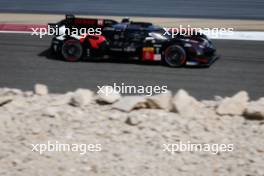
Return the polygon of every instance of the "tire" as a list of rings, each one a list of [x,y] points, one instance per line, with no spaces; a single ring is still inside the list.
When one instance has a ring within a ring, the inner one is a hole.
[[[73,39],[69,39],[65,40],[63,44],[62,43],[61,54],[65,61],[73,62],[77,62],[81,60],[82,60],[84,54],[84,50],[82,45],[79,40]]]
[[[185,65],[186,61],[186,54],[185,50],[180,46],[178,45],[170,45],[172,46],[168,46],[165,50],[163,60],[165,64],[171,67],[181,67],[181,66]]]

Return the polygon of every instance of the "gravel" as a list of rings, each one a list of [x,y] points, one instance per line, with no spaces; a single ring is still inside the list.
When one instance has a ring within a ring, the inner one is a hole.
[[[30,92],[22,92],[18,90],[0,89],[0,98],[8,96],[8,100],[0,105],[0,176],[27,176],[31,175],[42,176],[46,175],[63,176],[81,176],[85,175],[94,176],[115,176],[119,175],[126,176],[173,176],[177,175],[188,176],[199,176],[210,175],[233,176],[241,175],[264,176],[263,164],[264,160],[264,120],[251,120],[239,115],[220,115],[215,112],[216,101],[202,101],[204,105],[202,111],[196,114],[181,117],[180,113],[170,112],[160,109],[137,109],[127,112],[120,111],[107,104],[103,105],[94,100],[82,106],[73,106],[70,102],[74,92],[63,95],[50,94],[41,96]],[[77,152],[69,152],[65,151],[57,152],[45,152],[41,154],[36,151],[32,151],[32,144],[45,144],[49,141],[71,144],[101,144],[101,151],[95,152],[91,151],[83,155]],[[223,151],[216,154],[204,151],[177,151],[173,153],[164,150],[164,144],[175,144],[181,142],[186,143],[188,142],[200,144],[233,144],[233,151]]]

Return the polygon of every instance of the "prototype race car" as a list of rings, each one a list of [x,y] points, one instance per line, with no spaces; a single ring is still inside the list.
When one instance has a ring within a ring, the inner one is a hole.
[[[56,53],[57,57],[65,59],[67,61],[76,62],[84,59],[97,58],[105,58],[113,56],[122,56],[122,58],[136,58],[145,61],[161,61],[165,64],[171,67],[178,67],[187,65],[196,66],[210,66],[218,57],[216,54],[216,50],[211,41],[202,33],[197,33],[190,35],[172,35],[165,29],[147,22],[135,22],[131,21],[127,18],[124,18],[120,23],[114,20],[106,19],[78,18],[72,15],[66,15],[65,19],[55,24],[48,24],[54,29],[59,29],[58,31],[52,40],[51,49]],[[86,28],[86,32],[79,32]]]

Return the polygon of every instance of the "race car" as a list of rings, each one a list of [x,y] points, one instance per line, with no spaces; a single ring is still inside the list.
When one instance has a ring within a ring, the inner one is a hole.
[[[120,56],[125,59],[134,58],[144,61],[160,61],[166,65],[171,67],[194,66],[210,66],[215,60],[219,58],[215,48],[211,41],[203,34],[199,32],[190,35],[189,33],[185,35],[179,34],[175,35],[171,35],[171,31],[147,22],[136,22],[132,21],[128,18],[124,18],[121,22],[109,19],[99,19],[74,17],[74,15],[66,15],[65,19],[55,24],[49,24],[50,28],[58,29],[59,32],[53,37],[51,45],[52,51],[56,53],[56,57],[61,58],[67,61],[74,62],[96,58],[108,58],[114,56]]]

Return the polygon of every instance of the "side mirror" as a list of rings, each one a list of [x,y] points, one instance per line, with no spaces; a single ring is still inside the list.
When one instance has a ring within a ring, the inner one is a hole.
[[[123,18],[121,22],[122,23],[129,23],[130,21],[131,20],[127,17],[125,18]]]
[[[74,19],[76,17],[74,15],[70,14],[66,14],[65,17],[66,20],[70,19]]]

